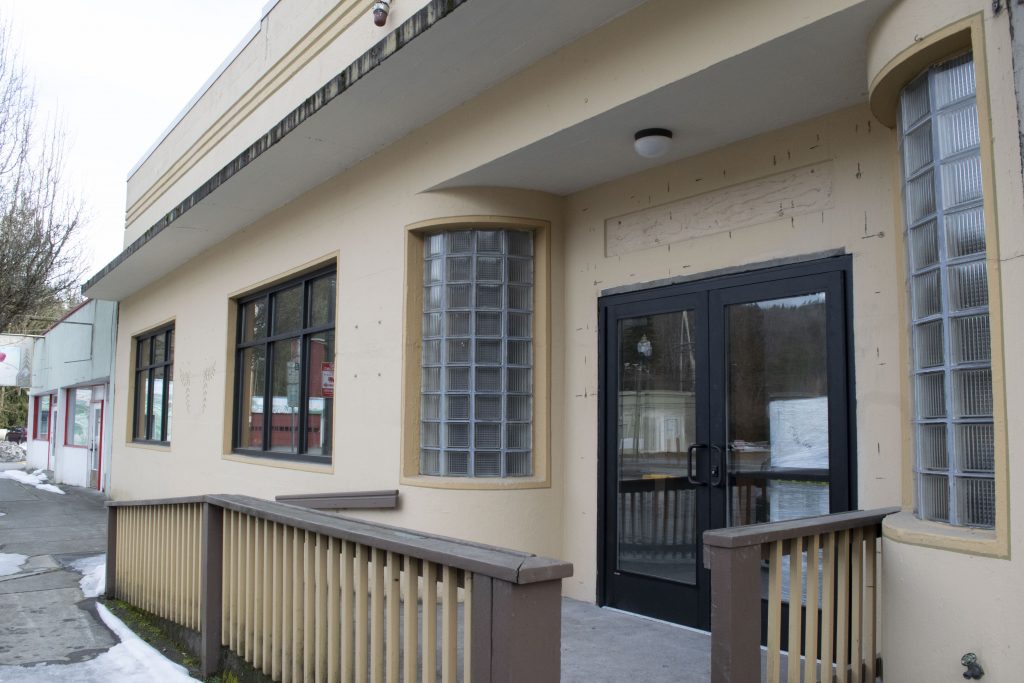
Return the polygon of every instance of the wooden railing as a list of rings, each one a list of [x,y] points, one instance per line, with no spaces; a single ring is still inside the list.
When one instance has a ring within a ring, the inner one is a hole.
[[[156,615],[195,630],[200,628],[200,563],[202,516],[202,504],[194,501],[168,504],[124,508],[118,517],[118,533],[111,538],[116,541],[115,556],[122,558],[119,568],[121,575],[118,597]]]
[[[572,573],[571,564],[523,553],[356,520],[245,496],[210,495],[183,499],[108,502],[108,547],[106,596],[123,600],[201,634],[200,659],[204,677],[221,668],[222,648],[230,651],[276,681],[558,681],[560,665],[560,581]]]
[[[704,533],[705,564],[711,571],[712,682],[760,681],[874,683],[879,674],[876,630],[878,570],[882,519],[899,508],[889,508],[828,515],[784,522],[711,530]],[[767,582],[767,650],[762,673],[762,587]]]
[[[696,529],[696,487],[690,484],[682,476],[669,478],[624,480],[620,484],[618,495],[618,525],[619,533],[618,550],[620,558],[643,561],[691,558],[696,557],[698,536]]]

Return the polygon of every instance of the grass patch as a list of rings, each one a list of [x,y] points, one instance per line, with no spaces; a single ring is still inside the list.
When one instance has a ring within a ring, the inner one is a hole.
[[[115,599],[102,599],[102,603],[138,636],[166,657],[188,669],[189,675],[200,679],[199,672],[200,661],[188,648],[186,644],[169,632],[162,624],[162,619],[131,604]],[[231,683],[230,681],[214,678],[207,679],[221,683]]]
[[[254,669],[238,655],[224,649],[220,663],[226,668],[204,679],[200,674],[200,659],[189,646],[190,641],[193,647],[198,648],[198,635],[194,632],[123,601],[114,599],[100,599],[103,604],[141,638],[169,659],[185,667],[193,678],[210,683],[271,683],[271,678]]]

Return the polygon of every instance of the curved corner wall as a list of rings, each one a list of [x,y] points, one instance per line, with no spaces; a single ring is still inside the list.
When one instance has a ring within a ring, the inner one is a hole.
[[[931,65],[968,50],[974,53],[979,116],[991,309],[996,468],[996,527],[994,531],[969,529],[919,520],[914,515],[914,485],[910,431],[912,400],[908,343],[904,345],[903,382],[903,512],[887,520],[883,544],[883,605],[881,616],[885,677],[889,680],[951,680],[961,673],[960,657],[974,651],[988,674],[1012,680],[1024,666],[1024,654],[1011,647],[1009,636],[1024,629],[1024,620],[1020,608],[1024,594],[1018,579],[1023,569],[1010,553],[1014,542],[1021,543],[1022,513],[1011,509],[1011,501],[1024,482],[1009,466],[1014,444],[1024,439],[1024,430],[1006,418],[1018,412],[1024,393],[1015,389],[1012,378],[1024,371],[1024,365],[1003,350],[1017,348],[1024,340],[1024,324],[1002,315],[1000,292],[1020,291],[1024,268],[1000,258],[1000,254],[1017,254],[1024,245],[1020,149],[1017,133],[1018,111],[1014,89],[1008,9],[994,10],[991,2],[963,0],[901,0],[877,23],[868,42],[868,80],[871,112],[886,126],[896,127],[898,98],[904,86]],[[898,262],[905,261],[902,238]]]

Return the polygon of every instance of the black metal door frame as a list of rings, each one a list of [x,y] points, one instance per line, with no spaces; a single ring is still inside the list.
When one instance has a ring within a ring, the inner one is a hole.
[[[728,305],[821,291],[826,291],[826,334],[829,399],[829,409],[830,483],[830,508],[833,513],[856,508],[856,487],[851,276],[852,258],[847,255],[708,278],[606,296],[599,298],[599,414],[597,561],[598,605],[608,605],[707,630],[710,626],[710,575],[703,567],[703,546],[697,543],[697,585],[693,587],[616,570],[618,461],[617,448],[619,352],[617,338],[618,319],[684,310],[696,310],[697,339],[706,343],[700,352],[696,377],[697,406],[696,417],[697,442],[725,445],[727,424],[724,406],[726,394],[728,322],[724,313]],[[697,511],[698,529],[718,528],[726,525],[727,477],[711,477],[712,457],[697,458],[696,478],[705,485],[698,487]],[[724,469],[724,459],[717,466]]]

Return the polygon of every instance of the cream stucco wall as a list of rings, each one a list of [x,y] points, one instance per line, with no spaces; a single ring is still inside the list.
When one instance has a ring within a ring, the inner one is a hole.
[[[122,381],[127,381],[129,337],[173,318],[177,329],[175,414],[171,450],[127,445],[127,404],[117,404],[115,432],[120,440],[113,486],[114,497],[151,497],[217,490],[265,496],[315,490],[359,490],[398,487],[399,465],[405,225],[428,218],[486,214],[549,220],[552,224],[552,488],[521,491],[445,491],[402,486],[402,510],[375,515],[396,523],[564,557],[576,563],[576,577],[565,585],[570,595],[593,600],[596,588],[597,426],[596,310],[598,293],[611,287],[840,248],[854,255],[854,296],[857,331],[858,424],[862,433],[898,433],[899,384],[892,372],[898,361],[898,334],[891,324],[903,286],[894,278],[896,254],[892,239],[892,132],[871,123],[867,108],[859,107],[564,198],[516,191],[466,189],[410,196],[402,192],[420,171],[414,156],[392,172],[386,185],[376,183],[372,159],[361,172],[339,177],[211,251],[150,288],[123,302],[117,368]],[[228,408],[230,298],[300,267],[337,256],[339,278],[336,431],[337,444],[333,473],[311,472],[222,458]],[[603,219],[644,207],[823,161],[833,159],[835,209],[653,250],[605,258]],[[861,446],[861,468],[873,476],[859,494],[862,507],[891,504],[898,499],[899,454],[893,439]],[[205,368],[214,368],[215,378],[206,385],[200,381]]]
[[[391,522],[562,556],[562,437],[578,425],[561,426],[564,316],[559,299],[563,288],[562,215],[573,202],[536,193],[460,190],[423,194],[426,188],[615,105],[855,3],[810,4],[793,0],[765,9],[763,3],[750,3],[741,22],[731,7],[655,0],[577,41],[245,229],[168,276],[122,302],[117,362],[118,384],[128,386],[130,337],[173,318],[177,330],[175,410],[171,450],[127,445],[128,394],[120,393],[115,413],[117,460],[112,486],[115,497],[183,494],[197,489],[239,491],[265,496],[300,491],[383,488],[397,485],[405,224],[444,216],[490,214],[549,220],[552,224],[552,381],[551,488],[522,491],[450,493],[403,488],[403,511],[387,516]],[[336,400],[336,454],[334,476],[222,459],[228,413],[230,298],[303,266],[336,256],[339,275],[337,356],[340,399]],[[573,554],[585,572],[592,573],[593,557]],[[204,387],[203,371],[211,368],[215,378]],[[594,594],[592,576],[579,594]],[[507,525],[504,519],[525,517],[524,525]],[[659,268],[638,281],[666,276]],[[573,537],[594,536],[573,530]],[[751,167],[746,177],[759,176]]]
[[[370,19],[369,4],[361,0],[280,0],[259,22],[255,32],[241,50],[144,158],[128,180],[125,245],[130,244],[187,196],[294,109],[296,105],[337,74],[340,70],[384,37],[388,30],[376,27]],[[389,28],[400,24],[426,4],[426,0],[395,3],[389,18]]]
[[[128,386],[130,337],[172,319],[176,327],[174,424],[170,449],[128,444],[128,392],[114,396],[114,498],[165,497],[207,491],[238,492],[265,497],[286,493],[400,488],[401,509],[363,515],[394,524],[566,558],[575,564],[575,575],[563,584],[567,595],[593,601],[596,593],[598,432],[597,301],[603,290],[838,249],[853,256],[853,318],[859,508],[886,506],[908,500],[905,411],[902,256],[896,135],[873,118],[866,103],[564,197],[535,192],[477,188],[426,193],[428,188],[689,73],[799,26],[844,3],[753,3],[738,22],[732,4],[652,2],[558,52],[252,225],[121,304],[116,386]],[[406,226],[424,220],[471,215],[499,215],[547,221],[551,224],[551,486],[520,490],[444,490],[400,484],[404,299],[411,284],[405,281]],[[332,468],[299,468],[225,455],[230,411],[232,297],[330,258],[338,267],[336,443]],[[1019,561],[959,554],[887,538],[884,543],[882,627],[887,680],[956,680],[961,652],[976,650],[996,680],[1011,680],[1024,666],[1005,635],[1024,631]],[[613,257],[605,256],[604,219],[824,161],[832,161],[834,209]],[[928,21],[935,26],[983,11],[990,91],[1002,290],[1009,301],[1024,284],[1024,213],[1006,17],[992,17],[987,2],[944,2]],[[926,29],[921,8],[902,3],[877,28],[868,63],[879,70]],[[1024,342],[1024,321],[1007,314],[1002,332],[1007,376],[1022,376],[1024,362],[1010,351]],[[1024,397],[1012,381],[1006,389],[1009,450],[1024,437],[1024,426],[1011,419]],[[1020,507],[1008,519],[1013,547],[1024,524]],[[1024,482],[1010,466],[1010,498]],[[643,25],[645,41],[631,40]]]
[[[904,287],[896,276],[898,254],[893,240],[893,133],[874,122],[865,107],[856,107],[570,196],[566,214],[566,399],[564,421],[566,465],[564,556],[576,565],[575,577],[566,581],[567,590],[576,597],[593,601],[596,589],[597,439],[597,298],[606,289],[784,258],[807,256],[839,248],[853,255],[853,299],[858,449],[858,505],[863,508],[891,505],[899,501],[900,435],[898,366],[900,355],[899,334],[893,324]],[[832,159],[834,209],[613,257],[605,257],[604,222],[606,218]]]
[[[451,491],[399,485],[405,272],[405,225],[430,217],[490,214],[525,217],[551,222],[554,254],[560,254],[561,202],[545,194],[493,190],[459,191],[412,196],[400,190],[409,180],[398,172],[390,185],[377,184],[375,174],[338,178],[311,194],[306,202],[292,204],[123,303],[117,361],[119,382],[128,382],[130,336],[172,319],[176,328],[174,421],[170,448],[128,444],[127,397],[119,396],[114,429],[118,452],[112,487],[113,497],[159,497],[207,491],[239,492],[268,498],[284,493],[401,488],[401,509],[383,515],[387,522],[553,555],[561,554],[560,486],[510,491]],[[224,458],[225,431],[230,420],[230,296],[250,290],[289,271],[336,257],[338,270],[337,355],[333,468],[305,471],[266,460]],[[562,480],[558,458],[551,474],[554,482]],[[552,302],[554,318],[562,317],[556,296]],[[203,371],[210,368],[214,378],[204,382]]]
[[[982,141],[992,155],[985,165],[987,220],[995,222],[997,241],[989,241],[990,294],[1001,293],[1002,315],[993,309],[993,317],[1001,323],[1001,336],[993,323],[997,362],[1004,363],[1006,382],[1002,389],[996,382],[996,405],[1005,400],[1005,413],[996,416],[997,429],[1004,428],[1005,447],[996,455],[1004,467],[997,467],[997,504],[1003,511],[997,532],[959,532],[944,525],[919,522],[912,517],[913,482],[906,477],[902,489],[905,513],[888,520],[883,555],[882,643],[887,680],[957,680],[962,669],[958,663],[963,652],[975,651],[991,680],[1018,680],[1024,667],[1024,654],[1014,644],[1014,634],[1024,631],[1024,592],[1020,580],[1024,567],[1016,552],[1023,540],[1024,510],[1020,504],[1024,478],[1013,457],[1024,437],[1024,426],[1019,418],[1024,400],[1019,380],[1024,369],[1018,350],[1024,342],[1024,321],[1015,313],[1017,296],[1024,286],[1024,240],[1020,157],[1015,93],[1012,78],[1009,23],[1005,9],[993,15],[991,3],[960,0],[940,3],[906,0],[898,4],[879,22],[869,45],[869,80],[916,52],[918,44],[927,45],[931,36],[955,26],[972,25],[982,122],[989,127],[991,139]],[[969,550],[973,547],[997,555],[992,558]],[[987,80],[988,99],[981,99],[981,88]],[[903,461],[912,462],[908,443]]]

